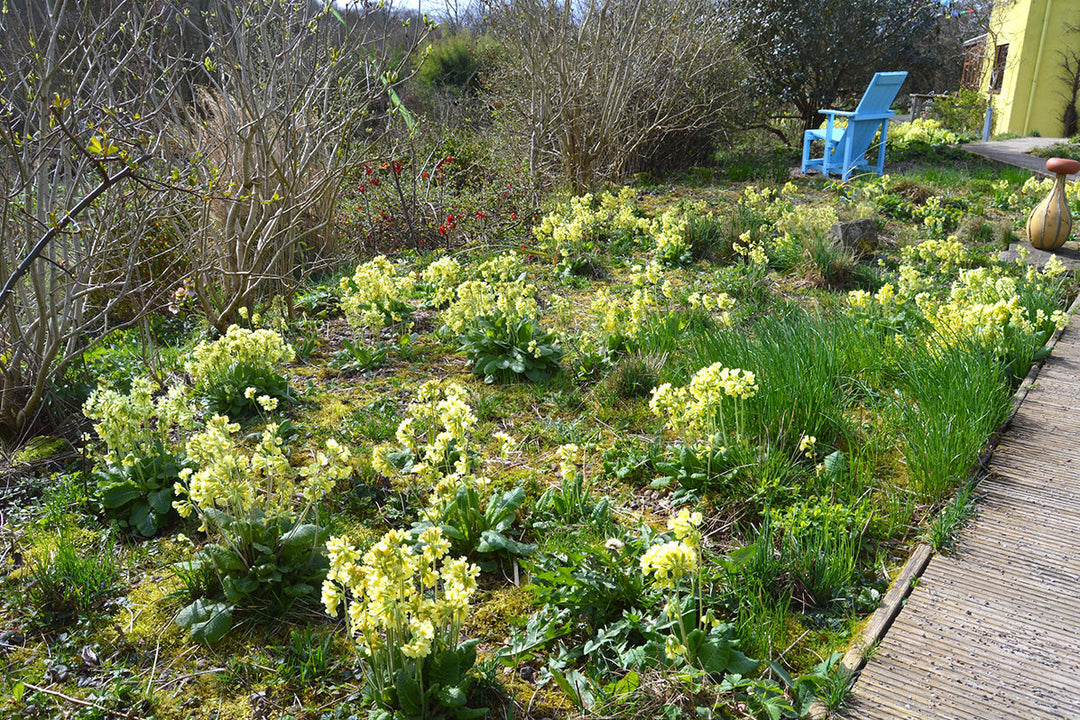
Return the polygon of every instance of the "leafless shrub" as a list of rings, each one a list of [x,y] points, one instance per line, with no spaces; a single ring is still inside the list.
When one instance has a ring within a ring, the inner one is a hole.
[[[9,437],[32,428],[39,417],[50,381],[86,348],[114,329],[137,323],[147,308],[159,302],[176,259],[170,234],[162,231],[176,210],[151,181],[160,173],[159,128],[173,101],[171,78],[177,77],[176,61],[161,51],[159,31],[166,16],[154,3],[82,3],[71,0],[42,0],[24,7],[5,4],[0,17],[0,147],[0,318],[0,426]]]
[[[738,108],[743,64],[724,16],[705,0],[560,0],[490,0],[489,13],[497,38],[503,43],[502,64],[494,79],[497,104],[520,129],[529,152],[531,170],[537,175],[562,175],[579,191],[599,179],[671,164],[676,156],[694,163]]]
[[[210,0],[211,9],[202,16],[210,50],[202,61],[207,69],[207,85],[197,91],[191,114],[180,133],[184,155],[194,161],[190,169],[202,200],[186,235],[194,263],[193,282],[201,307],[211,324],[224,331],[240,307],[250,307],[258,297],[274,293],[291,300],[292,292],[312,266],[310,259],[324,256],[332,241],[332,209],[345,172],[357,148],[364,148],[373,118],[386,106],[385,97],[409,66],[409,57],[425,28],[401,35],[401,19],[369,3],[342,14],[331,7],[293,0],[250,0],[241,4]]]

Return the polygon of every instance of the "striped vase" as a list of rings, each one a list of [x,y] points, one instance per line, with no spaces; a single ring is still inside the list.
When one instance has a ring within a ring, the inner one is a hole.
[[[1056,173],[1056,180],[1049,194],[1032,210],[1027,223],[1027,233],[1030,244],[1038,250],[1053,251],[1061,247],[1069,237],[1072,226],[1071,214],[1065,191],[1066,176],[1080,171],[1080,162],[1071,159],[1051,158],[1046,163],[1047,170]]]

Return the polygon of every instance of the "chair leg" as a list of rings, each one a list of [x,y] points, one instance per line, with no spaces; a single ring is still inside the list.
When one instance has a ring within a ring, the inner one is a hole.
[[[827,115],[826,129],[824,139],[824,151],[822,169],[822,173],[826,180],[829,176],[830,166],[830,161],[835,143],[833,142],[834,134],[834,117],[831,113]]]
[[[845,182],[849,180],[852,170],[851,154],[852,150],[851,133],[846,133],[844,139],[840,175],[841,181]]]
[[[877,166],[877,175],[883,175],[885,157],[887,142],[887,134],[889,122],[888,118],[883,120],[881,131],[881,141],[879,147]]]
[[[808,132],[804,132],[804,139],[801,164],[801,173],[806,174],[810,157],[812,138]]]

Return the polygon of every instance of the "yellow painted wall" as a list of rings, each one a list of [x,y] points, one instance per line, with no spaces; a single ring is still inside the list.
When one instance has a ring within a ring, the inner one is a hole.
[[[1062,51],[1071,44],[1080,50],[1080,35],[1067,33],[1067,24],[1080,24],[1080,0],[1017,0],[998,4],[994,10],[988,42],[984,87],[988,88],[997,45],[1007,42],[1010,46],[1001,91],[993,99],[995,112],[994,133],[1011,133],[1029,135],[1036,132],[1045,137],[1057,137],[1063,134],[1062,114],[1065,106],[1067,86],[1061,65]]]

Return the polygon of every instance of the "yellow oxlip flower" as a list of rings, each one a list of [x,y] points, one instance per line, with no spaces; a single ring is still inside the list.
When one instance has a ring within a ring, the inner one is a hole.
[[[676,541],[670,541],[664,544],[651,546],[642,556],[640,562],[643,575],[647,576],[652,575],[658,588],[674,588],[677,581],[686,576],[691,575],[697,571],[698,563],[696,549],[682,542]]]
[[[350,631],[361,644],[369,661],[374,662],[384,649],[415,659],[427,657],[437,645],[441,648],[455,646],[458,633],[467,613],[470,599],[475,590],[479,568],[462,558],[448,558],[449,543],[438,526],[425,530],[420,537],[420,552],[415,551],[403,532],[396,530],[388,532],[363,555],[362,567],[355,567],[358,551],[344,538],[332,538],[327,544],[330,566],[323,589],[323,600],[328,612],[334,615],[343,598],[349,598],[348,613]]]
[[[382,328],[388,321],[399,322],[403,319],[394,308],[407,304],[415,285],[416,277],[410,274],[399,275],[394,265],[384,256],[380,255],[370,261],[359,265],[351,278],[342,278],[340,284],[342,292],[341,305],[349,324],[354,327],[367,327],[377,330]]]
[[[559,474],[563,479],[568,481],[573,479],[577,473],[577,463],[581,453],[581,450],[578,445],[571,443],[560,446],[556,451],[556,455],[559,461]]]
[[[701,537],[698,529],[704,516],[699,512],[691,512],[684,507],[675,515],[669,518],[668,529],[672,531],[676,539],[683,542],[693,548],[699,548]]]
[[[295,350],[285,342],[279,333],[268,329],[249,330],[233,325],[227,329],[227,333],[216,341],[200,343],[190,354],[184,370],[200,385],[212,384],[226,373],[234,364],[246,364],[256,368],[275,372],[278,366],[295,358]]]
[[[673,660],[686,656],[687,652],[687,648],[678,639],[673,636],[668,636],[665,643],[665,653],[668,659]]]
[[[432,287],[431,299],[438,305],[453,301],[457,285],[463,280],[462,266],[456,259],[449,257],[442,257],[430,264],[421,274],[422,279]]]

